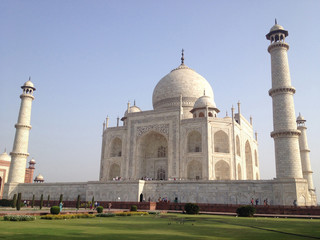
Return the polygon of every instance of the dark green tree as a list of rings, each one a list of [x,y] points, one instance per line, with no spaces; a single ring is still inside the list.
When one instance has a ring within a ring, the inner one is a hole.
[[[14,194],[12,202],[12,208],[16,208],[17,196],[17,194]]]
[[[78,195],[77,200],[76,207],[78,211],[80,207],[80,195]]]
[[[92,197],[91,208],[95,207],[94,206],[94,196]]]
[[[19,211],[21,207],[21,193],[18,193],[18,196],[16,205],[16,209]]]
[[[35,202],[35,195],[33,194],[31,207],[34,208]]]
[[[60,196],[59,203],[63,202],[63,194],[60,194]]]
[[[43,205],[43,194],[41,194],[40,201],[40,209],[42,209]]]
[[[47,207],[51,206],[50,205],[50,193],[48,196],[47,203]]]

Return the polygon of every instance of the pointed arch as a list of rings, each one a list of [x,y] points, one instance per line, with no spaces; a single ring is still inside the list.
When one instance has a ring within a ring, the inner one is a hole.
[[[122,156],[122,140],[118,137],[117,137],[113,139],[111,144],[110,153],[110,157],[118,157]]]
[[[202,152],[202,137],[200,133],[198,131],[194,130],[188,134],[188,152]]]
[[[253,170],[252,157],[252,153],[250,144],[248,140],[247,139],[245,146],[245,154],[246,166],[246,170],[247,180],[253,180]]]
[[[241,156],[240,151],[240,139],[238,135],[236,137],[236,154],[237,156]]]
[[[227,134],[223,131],[221,130],[214,134],[214,148],[215,152],[229,153],[229,138]]]
[[[202,165],[199,161],[193,160],[189,162],[187,166],[187,178],[191,180],[197,180],[202,179]]]
[[[225,161],[223,160],[219,160],[215,165],[215,175],[217,180],[230,180],[230,168],[229,164]]]
[[[120,168],[119,164],[114,163],[110,166],[109,175],[109,180],[112,180],[117,177],[120,177]]]

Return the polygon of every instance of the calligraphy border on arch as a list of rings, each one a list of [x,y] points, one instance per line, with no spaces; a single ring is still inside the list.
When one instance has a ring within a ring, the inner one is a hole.
[[[169,135],[169,124],[154,124],[156,125],[141,126],[137,127],[137,137],[139,137],[143,135],[145,133],[154,130],[165,135],[167,138]]]

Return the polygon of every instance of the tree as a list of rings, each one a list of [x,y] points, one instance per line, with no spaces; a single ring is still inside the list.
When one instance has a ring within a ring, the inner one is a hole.
[[[94,196],[92,197],[91,208],[93,208],[94,204]]]
[[[47,203],[47,207],[51,206],[50,205],[50,193],[48,196]]]
[[[63,202],[63,194],[60,194],[60,196],[59,203]]]
[[[76,207],[78,211],[80,207],[80,195],[78,195],[77,200]]]
[[[35,202],[35,195],[33,194],[32,200],[32,204],[31,207],[34,208]]]
[[[21,193],[18,193],[18,197],[16,207],[17,210],[19,211],[21,207]]]
[[[12,202],[12,208],[16,208],[17,196],[17,194],[14,194]]]
[[[40,201],[40,209],[42,209],[43,205],[43,194],[41,194]]]

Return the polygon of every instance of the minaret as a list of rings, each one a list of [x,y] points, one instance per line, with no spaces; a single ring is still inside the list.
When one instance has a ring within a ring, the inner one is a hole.
[[[8,183],[24,183],[25,179],[26,164],[27,158],[29,155],[28,150],[29,134],[31,127],[30,123],[32,102],[34,99],[33,92],[37,89],[35,89],[33,84],[29,79],[21,88],[23,89],[23,93],[20,95],[21,101],[20,109],[17,124],[15,124],[16,132],[12,152],[10,153],[11,157],[11,161],[9,173],[8,178]]]
[[[297,122],[298,130],[302,131],[301,132],[299,139],[300,152],[302,169],[303,177],[305,179],[308,181],[308,189],[312,191],[315,191],[313,183],[312,174],[313,173],[311,169],[310,158],[309,153],[310,151],[308,145],[306,131],[307,127],[305,125],[306,120],[302,117],[300,113],[299,114],[299,115],[296,122]]]
[[[272,98],[273,106],[273,124],[274,130],[271,134],[271,137],[274,138],[275,150],[276,172],[276,177],[280,179],[287,178],[302,178],[302,172],[299,145],[299,139],[300,133],[297,129],[295,118],[295,113],[293,96],[296,90],[291,86],[291,82],[289,68],[287,53],[289,46],[285,41],[285,39],[288,35],[288,31],[284,30],[284,28],[276,23],[270,30],[266,37],[270,42],[268,50],[271,56],[272,84],[272,88],[269,90],[269,94]]]

